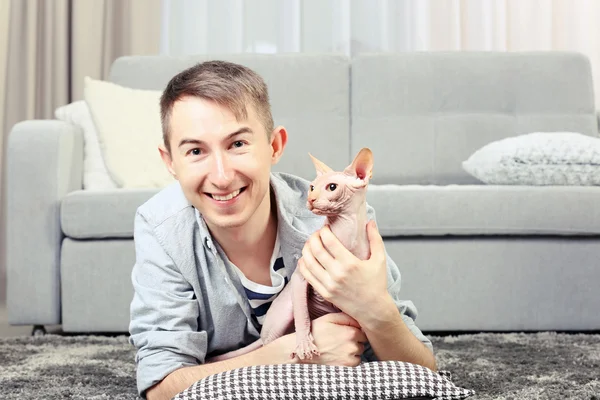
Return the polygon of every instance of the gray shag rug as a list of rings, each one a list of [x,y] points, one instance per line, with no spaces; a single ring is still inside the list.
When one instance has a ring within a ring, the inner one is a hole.
[[[477,394],[469,399],[573,399],[600,400],[600,334],[520,333],[487,333],[440,336],[429,336],[433,341],[439,368],[450,371],[454,383],[458,386],[475,390]],[[137,399],[134,357],[135,351],[128,343],[126,336],[110,337],[96,336],[69,336],[48,335],[40,337],[0,338],[0,399]]]

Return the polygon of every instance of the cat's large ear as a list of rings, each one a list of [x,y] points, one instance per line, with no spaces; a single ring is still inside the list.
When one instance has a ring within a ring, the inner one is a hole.
[[[325,164],[319,160],[317,159],[309,153],[309,155],[311,158],[315,166],[316,170],[318,176],[329,172],[333,172],[333,170]]]
[[[372,151],[368,148],[362,148],[359,152],[355,157],[353,161],[349,166],[344,169],[344,173],[348,175],[357,177],[362,180],[366,183],[372,178],[373,164],[373,156]]]

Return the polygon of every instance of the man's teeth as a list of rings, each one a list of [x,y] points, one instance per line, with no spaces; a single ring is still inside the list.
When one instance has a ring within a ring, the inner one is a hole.
[[[226,201],[231,199],[235,197],[240,193],[240,189],[237,190],[225,196],[219,196],[214,194],[210,195],[215,199],[221,201]]]

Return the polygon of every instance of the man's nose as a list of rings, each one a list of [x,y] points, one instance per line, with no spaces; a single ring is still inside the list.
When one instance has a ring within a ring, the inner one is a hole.
[[[222,188],[226,188],[233,180],[233,171],[230,165],[230,161],[226,155],[217,153],[214,155],[213,162],[211,168],[210,179],[213,184],[217,187]]]

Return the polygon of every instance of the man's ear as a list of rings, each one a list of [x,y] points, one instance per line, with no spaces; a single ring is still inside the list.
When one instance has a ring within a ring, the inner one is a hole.
[[[287,143],[287,132],[283,126],[278,126],[272,131],[271,136],[272,160],[272,165],[276,164],[282,156],[285,147]]]
[[[171,174],[177,180],[177,176],[173,168],[173,163],[172,158],[169,152],[164,145],[165,144],[160,144],[158,148],[162,159],[165,165]]]

